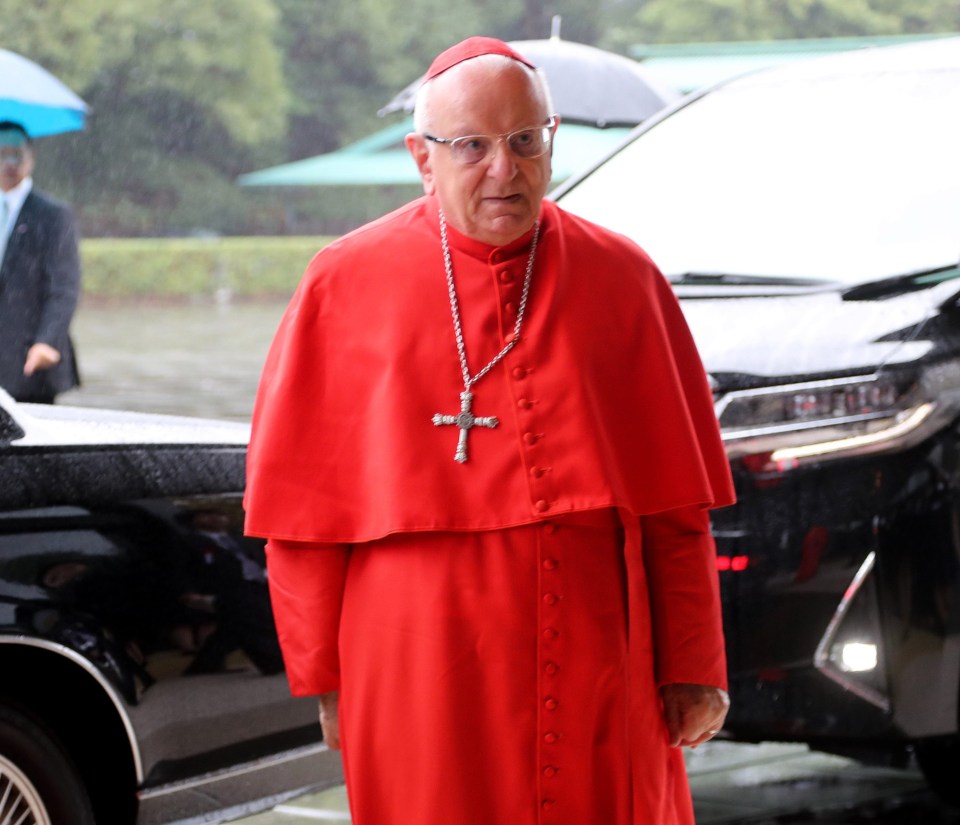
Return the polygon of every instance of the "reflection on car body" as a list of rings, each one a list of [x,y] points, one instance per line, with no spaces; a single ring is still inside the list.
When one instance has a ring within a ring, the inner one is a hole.
[[[54,823],[162,823],[234,808],[340,779],[339,765],[321,744],[314,701],[290,697],[269,605],[262,542],[243,538],[241,502],[247,427],[240,425],[89,410],[19,405],[0,393],[0,795],[14,821],[29,804],[41,805]]]
[[[960,56],[960,38],[832,56],[745,76],[683,101],[638,129],[618,152],[553,193],[565,208],[623,232],[646,248],[674,285],[712,381],[718,414],[738,493],[738,505],[714,513],[733,702],[725,735],[747,741],[785,739],[864,758],[903,761],[915,753],[932,784],[945,796],[960,800],[960,447]]]

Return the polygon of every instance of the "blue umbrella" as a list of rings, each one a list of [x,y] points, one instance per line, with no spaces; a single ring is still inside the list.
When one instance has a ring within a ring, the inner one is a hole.
[[[55,77],[37,64],[13,52],[0,49],[0,121],[13,121],[19,123],[33,138],[83,129],[88,108],[86,103]]]

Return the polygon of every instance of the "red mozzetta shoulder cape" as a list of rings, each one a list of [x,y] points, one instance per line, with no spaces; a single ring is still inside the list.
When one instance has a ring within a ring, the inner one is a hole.
[[[433,425],[434,414],[457,414],[463,387],[445,278],[435,201],[424,197],[326,247],[313,258],[281,324],[266,362],[254,412],[246,494],[247,532],[263,537],[326,542],[366,542],[395,532],[479,530],[515,526],[566,513],[614,506],[640,516],[692,504],[708,507],[731,504],[734,495],[704,371],[673,292],[644,252],[629,240],[569,214],[545,200],[531,290],[520,341],[502,361],[474,385],[473,414],[498,417],[498,427],[471,429],[467,463],[454,462],[457,427]],[[450,245],[471,375],[479,371],[505,344],[514,327],[531,237],[499,249],[471,240],[449,228]]]

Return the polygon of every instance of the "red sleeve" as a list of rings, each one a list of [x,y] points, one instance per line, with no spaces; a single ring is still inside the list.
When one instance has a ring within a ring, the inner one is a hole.
[[[339,625],[346,573],[350,553],[347,545],[300,542],[272,539],[266,545],[268,578],[272,607],[291,692],[296,696],[317,695],[339,689],[339,656],[338,643]]]
[[[727,689],[726,664],[715,547],[709,526],[708,510],[690,506],[641,518],[643,557],[648,579],[650,606],[656,656],[657,681],[660,686],[673,683],[703,684]]]

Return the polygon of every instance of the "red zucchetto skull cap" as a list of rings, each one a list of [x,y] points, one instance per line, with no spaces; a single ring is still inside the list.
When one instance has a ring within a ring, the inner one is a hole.
[[[435,58],[424,77],[424,82],[432,79],[458,64],[465,61],[479,56],[491,54],[501,55],[517,61],[533,69],[537,68],[506,43],[495,38],[480,36],[473,36],[447,49]]]

